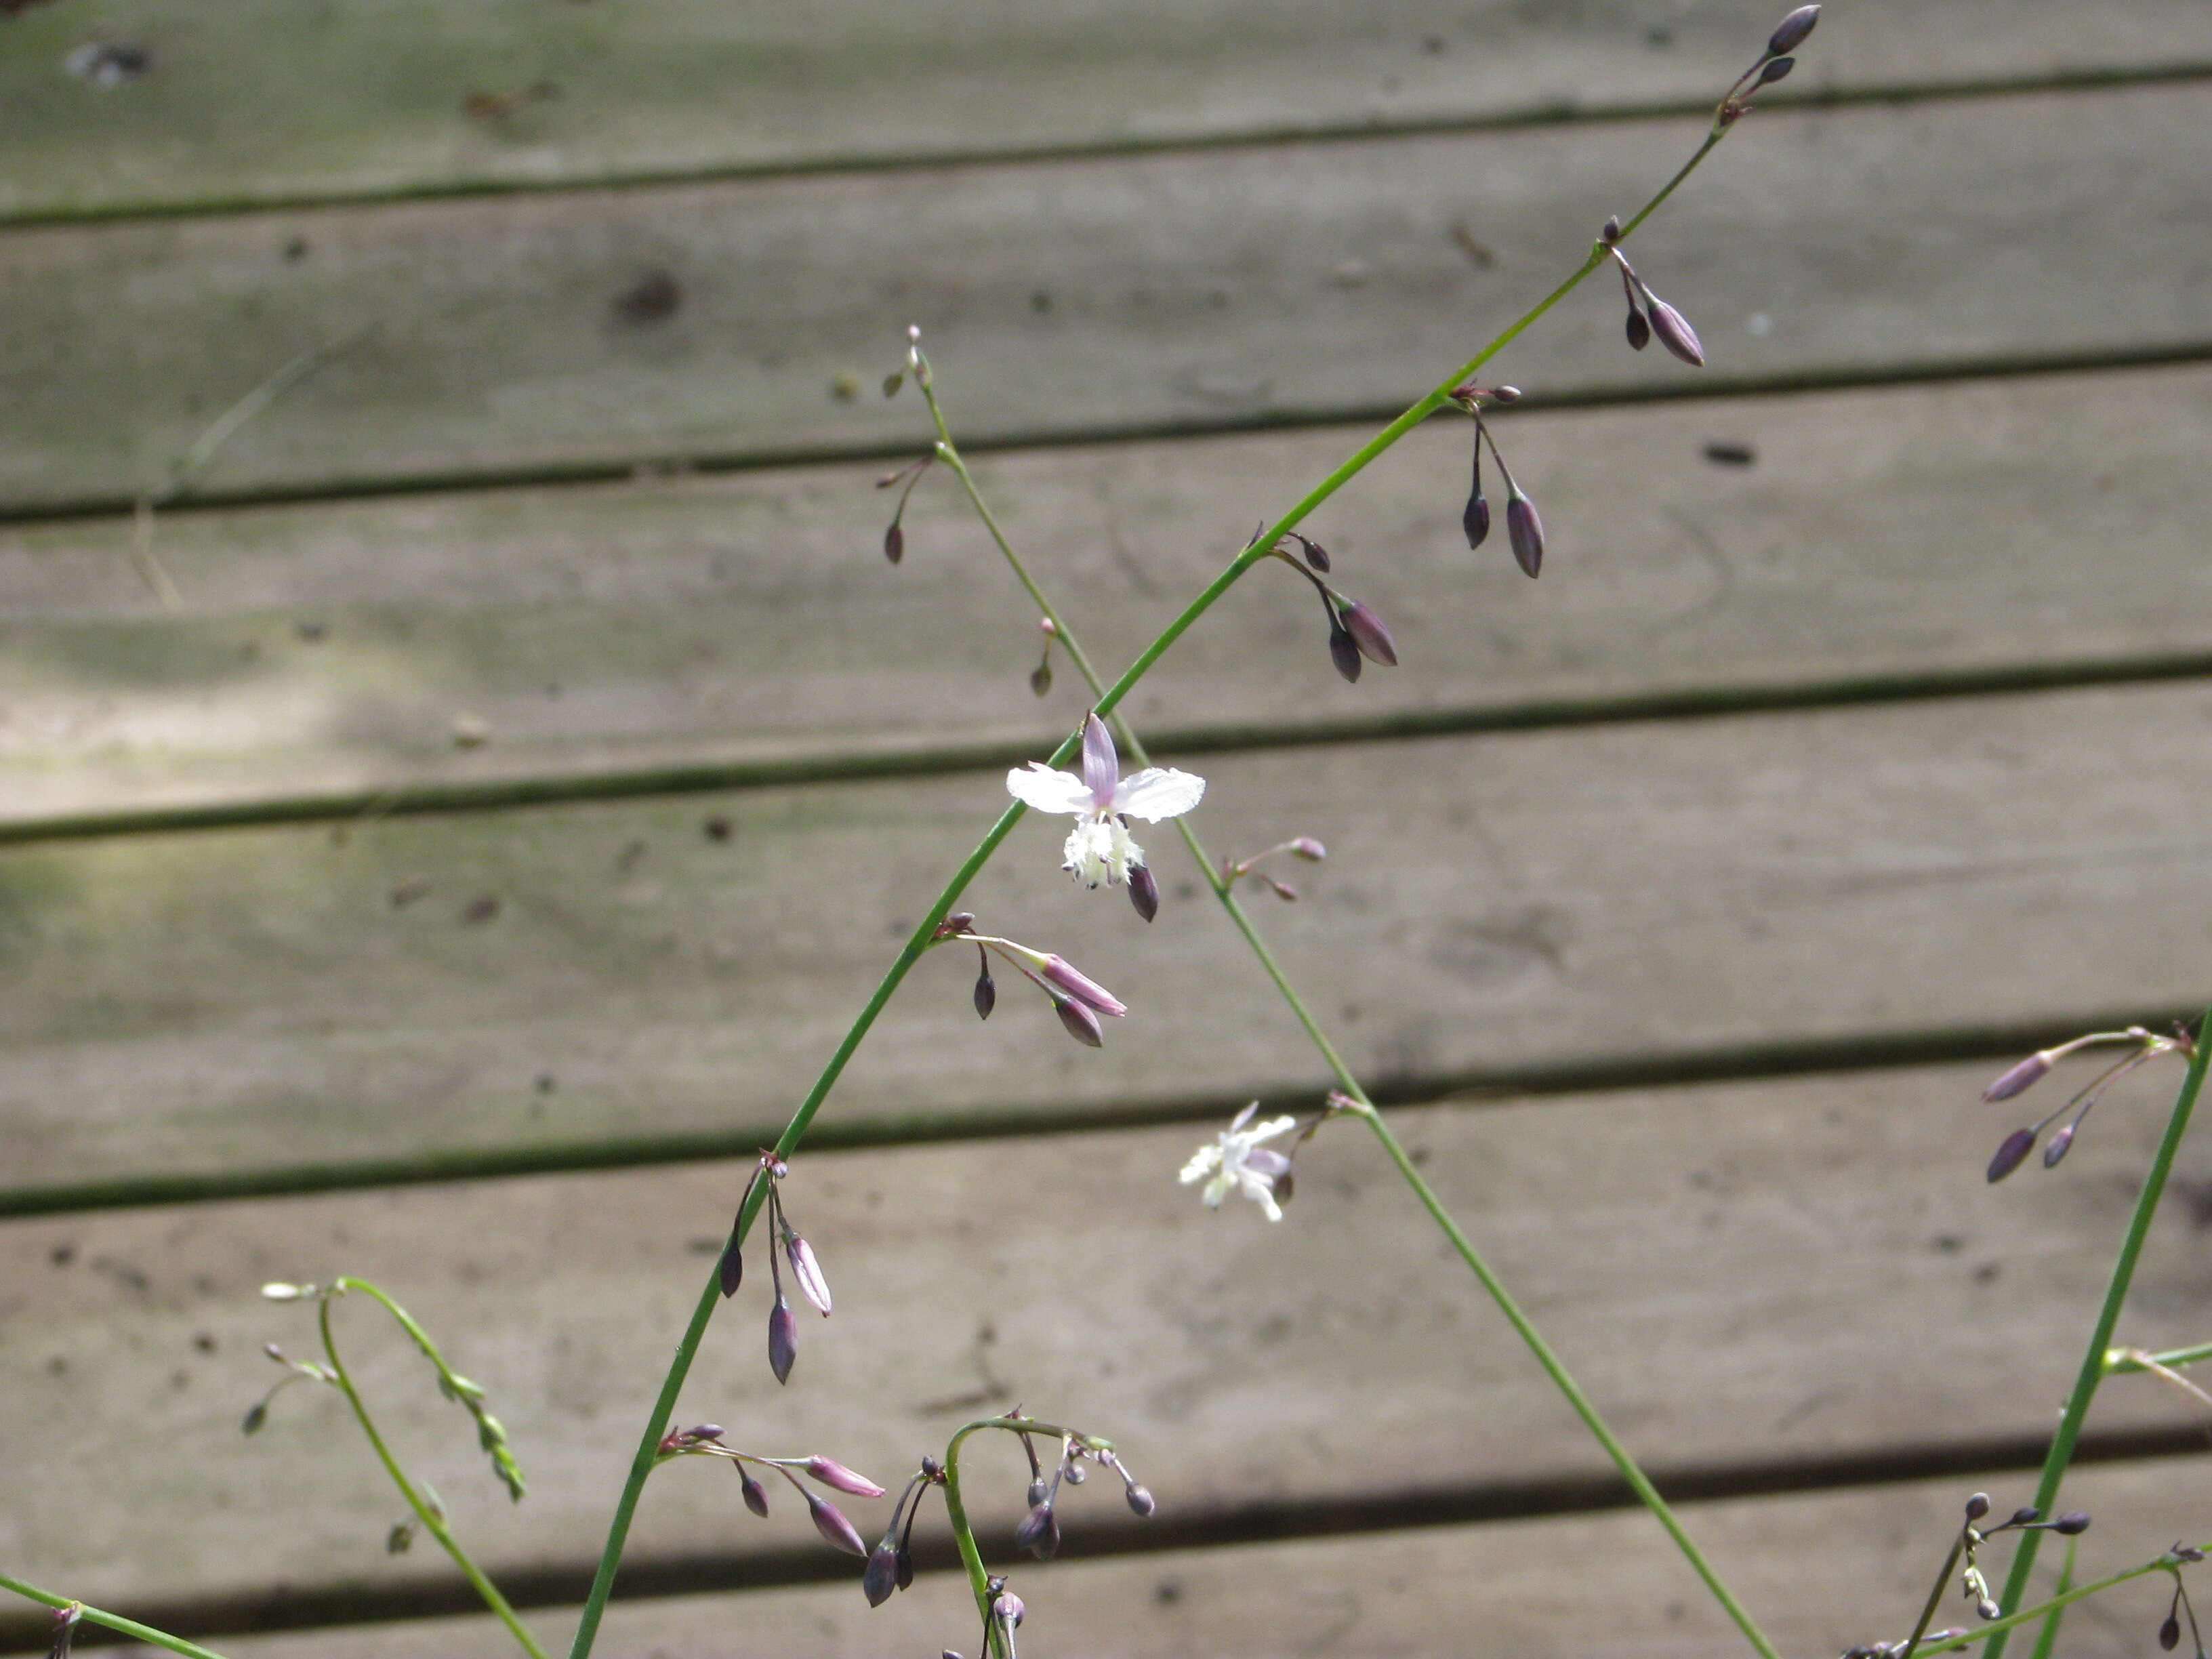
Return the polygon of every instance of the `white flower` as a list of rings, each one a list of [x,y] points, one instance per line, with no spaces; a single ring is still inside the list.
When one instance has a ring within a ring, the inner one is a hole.
[[[1206,787],[1202,778],[1173,769],[1148,768],[1121,780],[1118,775],[1118,757],[1110,734],[1094,712],[1085,717],[1081,776],[1033,763],[1009,772],[1006,784],[1012,796],[1042,812],[1073,814],[1078,823],[1064,845],[1064,867],[1091,887],[1125,881],[1131,868],[1145,866],[1145,854],[1130,836],[1125,820],[1133,817],[1152,823],[1186,813],[1200,802]]]
[[[1182,1184],[1207,1182],[1201,1195],[1208,1206],[1217,1208],[1232,1188],[1261,1205],[1270,1221],[1279,1221],[1283,1214],[1274,1195],[1274,1182],[1291,1170],[1290,1158],[1258,1144],[1296,1128],[1296,1118],[1285,1115],[1247,1127],[1259,1107],[1256,1100],[1242,1110],[1212,1145],[1201,1146],[1181,1172]]]

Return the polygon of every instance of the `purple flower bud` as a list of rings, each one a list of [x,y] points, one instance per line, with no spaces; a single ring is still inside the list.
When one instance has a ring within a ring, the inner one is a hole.
[[[743,1269],[742,1250],[735,1228],[726,1244],[719,1265],[719,1280],[721,1294],[726,1299],[733,1295],[741,1285]]]
[[[1018,1627],[1025,1617],[1025,1605],[1019,1596],[1010,1591],[1001,1591],[993,1603],[994,1616],[1001,1622]]]
[[[1479,549],[1489,532],[1491,523],[1491,507],[1486,499],[1478,489],[1469,498],[1463,511],[1462,527],[1470,550]]]
[[[1600,240],[1608,244],[1618,243],[1622,234],[1622,228],[1617,216],[1610,216],[1599,232]]]
[[[1042,697],[1048,694],[1053,685],[1053,672],[1048,661],[1042,661],[1032,672],[1030,678],[1030,686],[1035,696]]]
[[[786,1382],[795,1359],[798,1323],[787,1302],[779,1297],[771,1313],[769,1323],[769,1349],[771,1368],[779,1383]]]
[[[2014,1170],[2025,1158],[2035,1144],[2035,1133],[2028,1128],[2021,1128],[2008,1135],[2001,1144],[1987,1169],[1986,1180],[1991,1183],[2000,1181]]]
[[[2206,1559],[2204,1551],[2196,1547],[2178,1541],[2168,1552],[2179,1561],[2191,1563],[2201,1562]]]
[[[739,1474],[744,1501],[747,1508],[757,1516],[765,1518],[769,1514],[769,1504],[764,1486],[740,1463],[733,1461],[732,1467],[736,1468]]]
[[[1054,1506],[1048,1501],[1039,1503],[1029,1510],[1017,1528],[1014,1541],[1017,1547],[1028,1550],[1040,1560],[1050,1559],[1056,1552],[1060,1542],[1060,1528]]]
[[[2078,1123],[2070,1121],[2057,1131],[2045,1147],[2042,1159],[2045,1169],[2053,1168],[2064,1157],[2070,1147]]]
[[[903,532],[900,524],[895,520],[885,532],[883,546],[887,561],[895,566],[902,561],[903,551]]]
[[[1070,998],[1054,997],[1054,1006],[1061,1024],[1072,1037],[1086,1047],[1103,1048],[1103,1033],[1097,1017],[1088,1006]]]
[[[1792,52],[1814,31],[1821,9],[1817,3],[1798,6],[1784,17],[1771,36],[1767,47],[1770,56],[1779,57]]]
[[[1306,556],[1306,561],[1312,569],[1322,574],[1327,574],[1331,570],[1332,562],[1326,548],[1301,535],[1292,532],[1293,538],[1298,542]]]
[[[896,1551],[896,1582],[897,1589],[903,1590],[911,1586],[915,1572],[914,1560],[909,1549],[902,1547]]]
[[[1626,333],[1628,343],[1636,350],[1641,351],[1649,344],[1651,335],[1650,325],[1640,309],[1632,306],[1626,320]]]
[[[1774,83],[1787,76],[1794,67],[1794,58],[1787,56],[1775,58],[1765,64],[1761,70],[1759,85],[1766,85]]]
[[[2040,1518],[2041,1511],[2039,1507],[2033,1505],[2024,1505],[2015,1510],[2004,1524],[2008,1527],[2017,1527],[2029,1525]]]
[[[1359,678],[1362,666],[1362,656],[1352,635],[1341,625],[1333,627],[1328,641],[1328,647],[1334,665],[1347,682],[1356,683]]]
[[[1985,1596],[1978,1601],[1976,1610],[1978,1616],[1985,1621],[1996,1620],[2002,1615],[2002,1607],[1992,1599]]]
[[[1325,845],[1316,837],[1300,836],[1287,843],[1287,849],[1302,860],[1316,862],[1323,860],[1327,855]]]
[[[725,1431],[721,1425],[712,1424],[702,1424],[681,1431],[683,1439],[694,1443],[720,1440]]]
[[[1085,714],[1081,750],[1081,777],[1100,811],[1109,809],[1119,780],[1119,759],[1110,731],[1095,712]]]
[[[826,1318],[830,1315],[832,1306],[830,1294],[816,1255],[807,1241],[795,1233],[789,1236],[787,1242],[787,1256],[799,1287],[808,1301]]]
[[[2047,1052],[2039,1051],[2021,1060],[1994,1080],[1982,1091],[1981,1099],[1985,1103],[1995,1103],[2010,1099],[2024,1092],[2051,1071],[2052,1061]]]
[[[1155,1511],[1157,1507],[1156,1499],[1145,1486],[1133,1482],[1126,1488],[1125,1498],[1130,1510],[1139,1517],[1149,1518]]]
[[[1990,1513],[1990,1501],[1986,1493],[1977,1492],[1970,1496],[1965,1505],[1965,1514],[1968,1521],[1978,1521]]]
[[[249,1436],[257,1432],[264,1425],[268,1413],[268,1404],[266,1400],[254,1403],[244,1416],[241,1425],[242,1433]]]
[[[2062,1513],[2051,1524],[2051,1529],[2063,1535],[2072,1536],[2080,1534],[2088,1529],[2092,1521],[2091,1516],[2086,1511],[2073,1510]]]
[[[995,1006],[995,984],[986,962],[981,969],[973,990],[973,1003],[980,1019],[988,1019]]]
[[[1033,1478],[1028,1487],[1025,1502],[1032,1509],[1044,1504],[1048,1492],[1048,1484],[1040,1473]]]
[[[2160,1626],[2157,1638],[2159,1646],[2164,1650],[2172,1651],[2178,1646],[2180,1637],[2180,1624],[2177,1614],[2171,1612]]]
[[[1508,532],[1514,556],[1523,572],[1533,580],[1538,576],[1544,551],[1544,535],[1540,519],[1532,501],[1515,488],[1509,497],[1506,511]]]
[[[1382,665],[1395,666],[1398,660],[1392,635],[1379,617],[1363,602],[1355,601],[1342,611],[1342,623],[1362,654]]]
[[[805,1460],[805,1471],[811,1477],[843,1492],[860,1497],[875,1498],[884,1495],[885,1489],[833,1459],[815,1454]]]
[[[862,1581],[864,1593],[871,1607],[881,1606],[897,1589],[897,1553],[891,1540],[886,1537],[870,1553]]]
[[[870,1553],[852,1524],[836,1506],[813,1494],[808,1494],[807,1499],[813,1521],[818,1533],[833,1547],[854,1556],[866,1558]]]
[[[1158,911],[1159,898],[1157,879],[1148,866],[1140,864],[1133,866],[1128,877],[1128,893],[1133,908],[1146,922],[1152,921]]]
[[[1694,367],[1704,367],[1705,358],[1701,345],[1692,328],[1679,311],[1655,295],[1649,295],[1651,329],[1662,344],[1679,359]]]
[[[1049,984],[1097,1012],[1113,1018],[1126,1015],[1127,1006],[1071,965],[1062,957],[1054,953],[1048,957],[1039,970],[1041,976]]]

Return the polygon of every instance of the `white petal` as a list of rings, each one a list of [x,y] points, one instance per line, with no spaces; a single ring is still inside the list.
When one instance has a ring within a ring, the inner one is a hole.
[[[1090,887],[1097,887],[1102,882],[1113,879],[1114,839],[1109,825],[1093,817],[1080,819],[1064,843],[1064,867]]]
[[[1142,850],[1117,818],[1105,821],[1108,832],[1107,878],[1109,884],[1125,882],[1132,867],[1143,866],[1146,862]]]
[[[1007,774],[1006,785],[1012,796],[1036,810],[1054,814],[1082,814],[1091,810],[1090,793],[1080,778],[1034,762],[1024,768],[1013,769]]]
[[[1114,794],[1113,811],[1153,822],[1180,816],[1198,805],[1206,787],[1202,778],[1173,769],[1148,768],[1122,781]]]
[[[1209,1176],[1220,1164],[1221,1153],[1217,1145],[1200,1147],[1181,1172],[1180,1180],[1184,1184],[1189,1184]]]

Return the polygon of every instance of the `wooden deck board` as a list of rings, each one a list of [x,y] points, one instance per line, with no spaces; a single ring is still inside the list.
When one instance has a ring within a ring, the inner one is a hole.
[[[1264,925],[1358,1068],[1381,1085],[1679,1063],[1708,1054],[2001,1026],[2094,1011],[2186,1009],[2202,992],[2209,945],[2196,916],[2212,855],[2194,809],[2212,784],[2203,687],[2186,684],[1221,757],[1198,822],[1224,854],[1312,833],[1334,849],[1295,907],[1265,899]],[[12,1052],[0,1095],[10,1188],[592,1144],[607,1151],[685,1133],[755,1143],[784,1120],[915,915],[1006,800],[998,775],[744,793],[718,804],[726,840],[703,832],[714,803],[678,800],[362,823],[21,847],[0,855],[10,933],[0,1035]],[[986,1027],[966,1007],[971,964],[958,950],[925,962],[849,1071],[828,1121],[935,1131],[1014,1113],[1042,1127],[1083,1113],[1316,1087],[1321,1074],[1243,949],[1154,830],[1169,902],[1147,930],[1114,891],[1083,892],[1059,871],[1060,826],[1032,818],[965,900],[986,924],[1070,957],[1133,1005],[1098,1054],[1076,1047],[1017,981]]]
[[[164,613],[131,568],[127,522],[89,520],[0,531],[0,835],[255,812],[349,811],[536,787],[550,794],[824,771],[1057,741],[1084,694],[1066,661],[1047,701],[1027,689],[1036,644],[1023,601],[944,477],[930,479],[908,514],[912,556],[894,573],[877,550],[889,503],[862,466],[172,516],[157,544],[185,608]],[[1691,695],[1753,698],[1811,685],[2169,664],[2212,653],[2212,573],[2198,545],[2212,430],[2212,371],[2193,368],[1531,416],[1500,424],[1518,473],[1542,502],[1553,548],[1547,578],[1532,589],[1498,545],[1469,555],[1458,531],[1466,434],[1442,424],[1417,434],[1316,520],[1344,585],[1392,621],[1405,665],[1346,687],[1322,667],[1321,622],[1309,590],[1280,570],[1256,572],[1138,688],[1132,717],[1170,748],[1280,732],[1513,718],[1533,710]],[[1256,516],[1350,452],[1361,434],[1336,429],[996,456],[978,464],[1004,522],[1110,672],[1221,565]],[[1715,465],[1702,444],[1749,443],[1753,465]],[[481,721],[488,744],[459,746],[464,720]]]
[[[1695,140],[1695,121],[1676,121],[752,182],[21,231],[0,242],[0,352],[14,367],[0,503],[11,512],[123,501],[151,486],[215,415],[299,352],[374,331],[236,437],[203,481],[210,492],[323,491],[605,470],[685,456],[757,460],[901,447],[918,437],[915,409],[873,391],[911,321],[928,329],[963,436],[990,442],[1309,420],[1401,404],[1554,283],[1604,216],[1641,200]],[[2191,86],[1766,115],[1729,143],[1636,248],[1644,274],[1701,326],[1717,385],[1921,371],[1936,363],[2203,349],[2211,274],[2195,256],[2199,179],[2212,171],[2211,94]],[[1696,371],[1633,356],[1620,341],[1618,295],[1602,282],[1494,368],[1547,396],[1689,390]],[[674,313],[632,321],[619,302],[657,271],[681,290]]]
[[[1354,1125],[1335,1126],[1301,1155],[1297,1199],[1278,1227],[1241,1202],[1212,1215],[1174,1176],[1197,1136],[1182,1126],[801,1158],[785,1191],[837,1291],[836,1317],[808,1320],[791,1383],[777,1390],[763,1357],[764,1264],[712,1330],[678,1417],[724,1423],[735,1442],[775,1452],[827,1451],[884,1480],[1002,1395],[1114,1435],[1176,1524],[1219,1536],[1340,1504],[1541,1505],[1545,1492],[1602,1476],[1603,1462]],[[372,1307],[348,1304],[340,1328],[380,1416],[489,1564],[579,1571],[591,1558],[636,1423],[743,1182],[742,1165],[723,1164],[15,1220],[0,1228],[0,1417],[15,1486],[44,1499],[0,1511],[0,1559],[86,1598],[281,1607],[288,1595],[350,1585],[370,1604],[444,1577],[436,1560],[382,1554],[395,1504],[332,1397],[292,1390],[256,1439],[238,1437],[242,1409],[275,1376],[261,1342],[312,1351],[312,1318],[255,1296],[264,1279],[363,1273],[401,1297],[493,1397],[532,1484],[519,1508],[495,1487],[464,1424]],[[2067,1379],[2178,1069],[2110,1100],[2062,1169],[1987,1188],[1980,1168],[2013,1114],[1974,1100],[1988,1066],[1952,1066],[1403,1111],[1397,1121],[1425,1170],[1630,1443],[1661,1472],[1715,1480],[1857,1456],[2032,1459]],[[638,1562],[812,1571],[821,1547],[787,1504],[765,1525],[744,1515],[726,1472],[701,1462],[657,1475],[635,1538]],[[2160,1221],[2120,1339],[2157,1346],[2199,1338],[2206,1279],[2201,1223],[2182,1205]],[[2154,1381],[2112,1384],[2092,1432],[2162,1427],[2185,1445],[2195,1408]],[[1009,1447],[975,1463],[970,1505],[995,1544],[1020,1507]],[[1095,1485],[1071,1501],[1073,1532],[1125,1538],[1139,1525]],[[2212,1178],[2212,1152],[2190,1147],[2178,1175],[2189,1192]],[[54,1434],[59,1423],[131,1425],[128,1435]],[[854,1502],[863,1528],[889,1504]]]
[[[1165,9],[1130,3],[975,9],[942,0],[867,10],[830,0],[740,13],[699,0],[551,7],[441,0],[351,9],[252,0],[212,10],[167,0],[104,21],[65,6],[10,19],[0,40],[0,101],[19,115],[0,216],[111,214],[228,204],[595,182],[685,173],[862,164],[1051,148],[1218,141],[1261,133],[1516,118],[1715,98],[1780,14],[1775,0],[1730,0],[1663,11],[1616,0],[1535,18],[1509,4],[1413,6],[1371,15],[1308,1],[1212,0]],[[2090,20],[2063,1],[1954,0],[1934,6],[1893,1],[1831,9],[1796,85],[1832,93],[2199,69],[2212,62],[2212,32],[2187,0],[2117,0]],[[66,54],[103,33],[149,52],[146,78],[106,93],[65,73]],[[488,118],[464,112],[471,92],[509,97],[550,79],[558,94]]]

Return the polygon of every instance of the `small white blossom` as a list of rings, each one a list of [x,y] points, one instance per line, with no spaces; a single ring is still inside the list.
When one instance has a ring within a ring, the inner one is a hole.
[[[1256,1100],[1242,1110],[1213,1144],[1200,1146],[1181,1172],[1182,1183],[1207,1182],[1201,1195],[1209,1207],[1218,1208],[1232,1188],[1261,1205],[1270,1221],[1279,1221],[1283,1215],[1274,1194],[1274,1182],[1291,1170],[1290,1158],[1259,1144],[1296,1128],[1297,1119],[1285,1115],[1248,1127],[1259,1106]]]
[[[1145,866],[1145,854],[1129,834],[1126,820],[1133,817],[1152,823],[1186,813],[1200,803],[1206,787],[1202,778],[1173,769],[1148,768],[1125,779],[1119,777],[1118,757],[1110,734],[1095,713],[1085,717],[1081,776],[1035,763],[1009,772],[1006,783],[1012,795],[1042,812],[1073,814],[1078,823],[1064,845],[1064,867],[1091,887],[1127,881],[1130,869]]]

